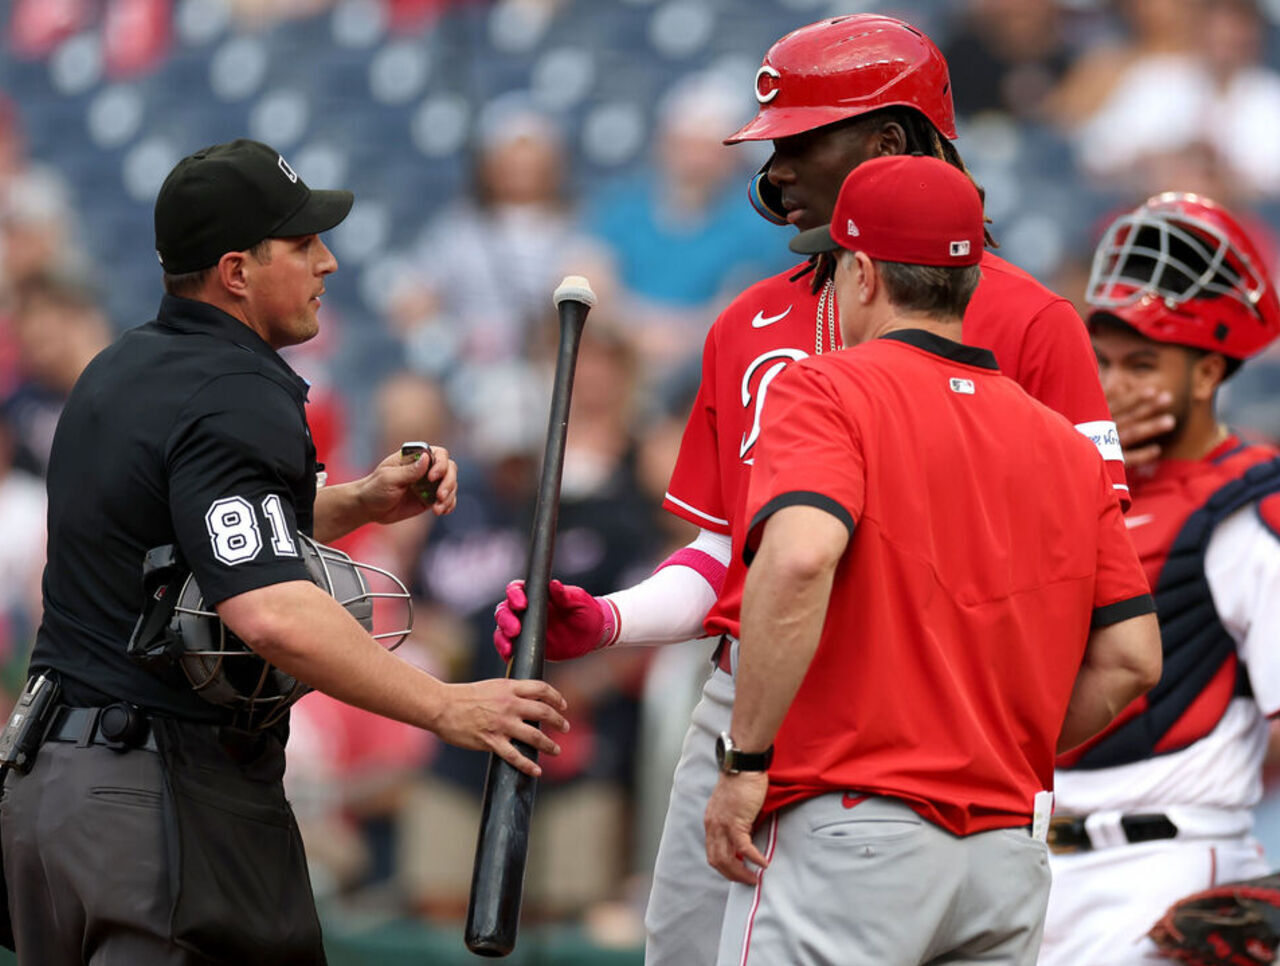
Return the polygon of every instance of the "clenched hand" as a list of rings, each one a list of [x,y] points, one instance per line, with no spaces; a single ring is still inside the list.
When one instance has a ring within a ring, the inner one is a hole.
[[[417,515],[427,508],[438,517],[452,512],[457,502],[458,472],[456,463],[450,458],[448,449],[434,444],[431,448],[431,461],[425,458],[413,463],[403,463],[398,452],[382,460],[373,472],[359,482],[359,498],[369,521],[384,524],[392,523]],[[417,493],[417,484],[421,478],[436,484],[435,501],[427,505]]]

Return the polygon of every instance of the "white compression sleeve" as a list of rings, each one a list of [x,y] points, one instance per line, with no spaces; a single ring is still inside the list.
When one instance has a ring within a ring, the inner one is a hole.
[[[617,644],[668,644],[704,637],[703,621],[722,588],[731,552],[731,541],[727,535],[701,530],[695,540],[671,556],[649,577],[632,587],[605,596],[616,608],[619,618]]]

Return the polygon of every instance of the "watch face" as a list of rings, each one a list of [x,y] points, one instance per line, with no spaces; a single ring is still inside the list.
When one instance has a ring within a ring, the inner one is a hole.
[[[715,754],[717,765],[722,768],[723,767],[726,751],[724,735],[719,735],[716,740],[715,749]]]

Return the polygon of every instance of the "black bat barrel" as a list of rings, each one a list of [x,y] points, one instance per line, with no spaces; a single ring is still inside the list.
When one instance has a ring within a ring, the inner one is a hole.
[[[465,933],[466,944],[473,953],[489,957],[503,957],[514,949],[521,905],[533,807],[537,781],[495,755],[490,755]],[[507,676],[517,679],[542,678],[544,660],[548,595],[570,404],[576,359],[585,320],[595,298],[585,278],[570,275],[561,283],[554,295],[560,321],[560,337],[547,438],[538,493],[525,584],[528,605],[522,619],[520,634],[515,642]],[[517,749],[536,760],[537,751],[517,741]]]

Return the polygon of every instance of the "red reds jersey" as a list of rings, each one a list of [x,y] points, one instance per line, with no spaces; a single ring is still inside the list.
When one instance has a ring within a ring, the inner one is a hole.
[[[819,296],[812,294],[809,275],[791,282],[795,269],[761,281],[745,290],[723,312],[709,331],[702,356],[702,378],[664,504],[669,511],[706,529],[730,535],[741,530],[746,481],[760,430],[761,411],[771,383],[788,364],[840,344],[835,308],[818,324]],[[1122,456],[1098,377],[1096,358],[1082,322],[1069,303],[999,257],[985,252],[981,263],[983,276],[964,317],[964,341],[991,349],[1007,374],[1043,403],[1061,413],[1099,447],[1117,491],[1127,503]],[[737,634],[743,575],[741,567],[731,567],[725,586],[704,623],[708,634]]]
[[[765,812],[814,795],[843,789],[902,798],[928,820],[960,835],[1029,823],[1035,794],[1053,786],[1054,750],[1090,630],[1155,609],[1109,476],[1094,447],[1061,418],[999,373],[992,353],[917,330],[902,330],[829,357],[804,361],[774,380],[746,501],[750,530],[735,541],[735,557],[748,560],[771,514],[788,505],[813,505],[842,521],[852,533],[848,548],[837,567],[819,648],[776,737]]]

